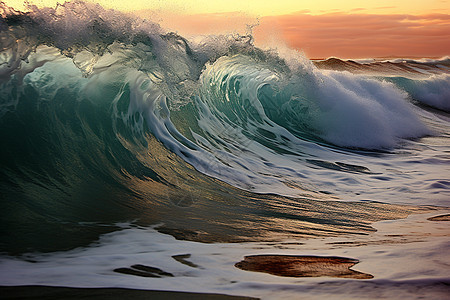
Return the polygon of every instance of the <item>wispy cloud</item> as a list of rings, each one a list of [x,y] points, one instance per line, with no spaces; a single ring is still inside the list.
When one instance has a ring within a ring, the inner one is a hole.
[[[368,9],[363,8],[355,8],[350,10],[352,12],[362,11],[366,10]]]

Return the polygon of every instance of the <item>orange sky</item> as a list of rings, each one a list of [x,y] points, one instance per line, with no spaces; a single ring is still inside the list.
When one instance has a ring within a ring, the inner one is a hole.
[[[97,3],[106,8],[112,8],[118,10],[130,12],[139,10],[168,11],[186,15],[193,15],[215,13],[243,12],[249,15],[261,17],[268,16],[276,16],[294,13],[302,10],[314,15],[330,13],[350,13],[385,14],[411,14],[450,13],[450,0],[345,0],[257,0],[147,0],[85,0],[83,1]],[[41,6],[55,6],[58,2],[63,4],[64,0],[27,0],[27,2]],[[23,6],[24,0],[1,0],[8,5],[13,6],[19,9]]]
[[[391,57],[395,56],[408,57],[439,57],[450,55],[450,0],[367,0],[363,2],[356,0],[314,0],[279,0],[275,1],[255,0],[216,0],[131,0],[127,1],[111,0],[87,0],[91,2],[97,2],[106,7],[126,11],[153,20],[182,35],[238,32],[245,33],[247,24],[260,24],[253,29],[256,46],[272,45],[284,43],[290,47],[303,51],[309,58],[324,58],[332,56],[348,58]],[[32,0],[33,3],[52,7],[57,0]],[[8,4],[19,8],[24,0],[3,0]]]
[[[283,42],[290,47],[303,51],[310,58],[326,58],[332,56],[347,58],[408,57],[439,57],[450,55],[450,14],[441,14],[437,13],[420,15],[398,14],[363,14],[333,13],[317,15],[301,12],[290,14],[257,18],[241,13],[223,13],[188,15],[183,16],[166,14],[162,15],[153,14],[152,18],[158,21],[164,26],[176,31],[181,35],[235,32],[245,33],[247,24],[260,24],[253,29],[256,46],[272,45]],[[142,11],[139,15],[148,16],[148,12]]]
[[[390,57],[394,56],[413,57],[441,57],[450,54],[450,14],[404,15],[399,14],[391,15],[356,14],[335,14],[313,15],[299,13],[288,15],[262,18],[260,27],[254,32],[261,41],[265,38],[265,32],[276,29],[289,46],[298,49],[302,49],[309,58],[324,58],[332,56],[347,58]]]

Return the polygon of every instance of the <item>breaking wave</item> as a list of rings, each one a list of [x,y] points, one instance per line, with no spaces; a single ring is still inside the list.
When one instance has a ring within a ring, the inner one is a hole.
[[[137,210],[146,209],[145,217],[153,224],[163,222],[169,230],[181,225],[173,220],[183,212],[174,213],[169,206],[190,207],[204,199],[202,208],[187,214],[194,220],[203,213],[207,216],[218,210],[224,210],[236,198],[246,204],[230,213],[236,214],[256,197],[246,191],[290,197],[302,197],[304,205],[313,199],[343,198],[348,199],[382,180],[391,182],[394,190],[400,188],[394,179],[380,179],[382,155],[392,155],[418,138],[443,133],[436,116],[416,105],[417,101],[444,111],[449,111],[449,74],[436,74],[425,79],[411,78],[406,71],[402,76],[389,76],[379,77],[339,71],[336,66],[318,67],[301,55],[282,56],[273,50],[263,50],[254,46],[251,34],[244,36],[235,35],[213,36],[194,42],[163,29],[157,24],[79,1],[74,1],[52,8],[29,7],[28,13],[18,12],[2,4],[0,24],[0,138],[7,143],[0,151],[2,220],[11,227],[19,219],[52,224],[73,223],[72,230],[83,221],[107,222],[135,218]],[[270,206],[277,202],[272,197],[264,211],[277,212],[280,218],[292,218],[281,213],[283,205],[297,206],[292,199],[280,201],[277,209]],[[351,218],[347,216],[345,221],[323,230],[329,232],[344,228]],[[366,195],[364,199],[377,200],[380,196],[374,189],[374,195]],[[323,224],[325,219],[311,217],[308,222]],[[9,239],[7,232],[18,232],[4,227],[5,240]],[[205,174],[231,185],[223,185]],[[361,157],[369,163],[360,166]],[[426,189],[426,182],[415,188]],[[445,118],[445,113],[437,112],[439,118]],[[203,189],[201,195],[196,190],[200,185]]]

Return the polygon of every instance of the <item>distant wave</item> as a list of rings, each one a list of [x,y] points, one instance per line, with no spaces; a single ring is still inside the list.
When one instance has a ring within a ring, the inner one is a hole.
[[[411,59],[390,59],[386,60],[376,59],[365,59],[345,60],[337,58],[329,58],[325,60],[317,60],[313,62],[318,68],[342,71],[348,71],[354,73],[371,75],[390,76],[403,76],[415,78],[423,78],[430,75],[443,74],[450,74],[450,57],[444,57],[439,59],[419,59],[415,60]]]
[[[395,84],[399,88],[407,92],[409,96],[416,101],[444,111],[450,111],[450,58],[448,56],[438,59],[402,59],[380,60],[371,59],[355,60],[343,60],[336,58],[331,58],[320,61],[313,61],[318,68],[323,69],[341,71],[347,71],[356,74],[361,74],[380,77]]]

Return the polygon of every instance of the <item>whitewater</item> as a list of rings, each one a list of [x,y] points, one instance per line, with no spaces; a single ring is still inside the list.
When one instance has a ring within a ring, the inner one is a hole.
[[[276,49],[256,48],[252,35],[233,34],[187,38],[161,28],[159,24],[79,1],[71,1],[53,8],[28,7],[27,13],[0,4],[0,214],[0,281],[3,286],[37,285],[75,287],[108,287],[230,294],[273,299],[300,295],[319,299],[332,294],[345,300],[361,297],[349,290],[365,289],[368,298],[392,298],[448,295],[448,266],[449,232],[446,224],[431,217],[449,213],[450,185],[450,59],[345,60],[336,58],[314,61],[281,45]],[[289,278],[242,270],[233,266],[246,256],[260,254],[306,255],[350,257],[361,261],[353,268],[371,275],[374,279]],[[138,264],[155,267],[173,274],[173,278],[147,278],[113,271]],[[172,258],[178,255],[189,259],[188,265]]]

